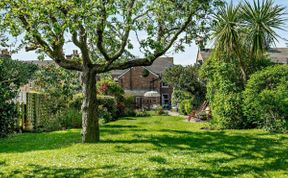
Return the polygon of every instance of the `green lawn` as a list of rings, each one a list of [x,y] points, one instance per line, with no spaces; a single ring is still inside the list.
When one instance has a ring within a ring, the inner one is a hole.
[[[206,124],[184,122],[182,118],[165,116],[166,117],[134,118],[128,118],[102,126],[101,128],[102,142],[97,144],[80,144],[80,130],[77,129],[47,133],[20,134],[9,138],[0,140],[0,177],[98,177],[221,177],[225,176],[236,177],[288,177],[288,134],[272,134],[259,130],[236,130],[214,131],[201,130]]]

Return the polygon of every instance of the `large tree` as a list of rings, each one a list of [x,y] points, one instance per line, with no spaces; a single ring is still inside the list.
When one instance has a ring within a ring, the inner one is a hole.
[[[37,50],[37,52],[44,53],[56,62],[61,67],[82,72],[83,92],[85,97],[82,107],[83,114],[82,119],[82,142],[95,142],[99,141],[99,125],[97,116],[96,87],[96,80],[95,75],[116,69],[124,69],[136,66],[147,66],[152,64],[154,60],[163,55],[174,46],[176,50],[182,50],[185,43],[190,43],[194,39],[206,33],[207,27],[207,19],[217,5],[221,4],[221,0],[177,0],[173,1],[169,0],[90,0],[85,1],[77,0],[65,0],[61,1],[53,0],[1,0],[0,5],[1,15],[1,26],[14,36],[25,35],[22,41],[26,46],[26,50]],[[64,48],[65,43],[72,43],[81,50],[81,57],[74,60],[70,60],[65,57]],[[143,53],[143,58],[135,60],[135,58],[132,54],[133,45]]]

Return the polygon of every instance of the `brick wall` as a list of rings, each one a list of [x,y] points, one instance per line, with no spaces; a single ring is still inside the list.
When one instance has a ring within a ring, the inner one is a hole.
[[[163,99],[162,94],[168,94],[169,100],[168,105],[172,105],[171,104],[172,87],[168,86],[169,87],[162,87],[161,82],[159,75],[155,74],[151,71],[148,76],[144,77],[143,74],[143,70],[147,70],[143,67],[135,67],[133,68],[132,68],[121,76],[118,80],[119,84],[123,87],[124,90],[135,91],[139,91],[138,93],[134,94],[135,98],[136,106],[141,107],[143,107],[141,106],[147,107],[151,105],[162,105],[163,101],[162,102]],[[158,92],[161,96],[157,98],[148,98],[142,97],[146,90],[147,91],[152,91],[152,90]]]

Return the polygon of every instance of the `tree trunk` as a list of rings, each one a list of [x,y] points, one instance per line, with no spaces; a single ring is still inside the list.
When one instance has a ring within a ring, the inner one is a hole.
[[[85,143],[92,143],[99,142],[100,138],[99,121],[97,117],[97,113],[96,92],[96,73],[91,70],[90,68],[86,68],[83,72],[82,74],[83,90],[84,98],[82,106],[82,142]]]

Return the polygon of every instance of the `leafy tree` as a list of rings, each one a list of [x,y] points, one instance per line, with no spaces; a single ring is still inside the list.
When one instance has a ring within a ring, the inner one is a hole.
[[[177,1],[159,0],[155,1],[145,0],[131,0],[127,1],[119,0],[108,1],[102,0],[79,1],[75,0],[60,1],[50,0],[41,1],[35,0],[3,0],[0,2],[1,18],[0,26],[4,28],[14,36],[25,35],[23,42],[26,46],[26,50],[37,50],[37,52],[44,53],[56,62],[61,67],[82,72],[82,79],[84,96],[82,118],[83,122],[82,137],[82,142],[96,142],[100,140],[99,125],[97,116],[96,87],[96,74],[102,73],[116,69],[124,69],[136,66],[144,66],[151,65],[155,59],[165,54],[170,48],[174,47],[176,51],[183,50],[183,44],[189,43],[200,35],[204,35],[207,31],[207,20],[209,20],[209,16],[221,2],[220,0],[195,0]],[[64,44],[71,42],[80,49],[82,56],[78,59],[70,60],[65,57],[64,50]],[[131,52],[133,48],[132,42],[132,32],[134,32],[144,57],[136,61]]]
[[[248,44],[250,55],[251,53],[251,58],[258,59],[263,59],[265,54],[272,44],[274,44],[278,37],[280,37],[274,30],[277,29],[283,30],[283,27],[287,18],[285,18],[286,11],[285,7],[278,5],[274,5],[274,0],[263,0],[262,3],[258,0],[259,1],[254,1],[253,5],[246,0],[245,1],[241,8],[241,17],[243,20],[243,24],[247,30],[245,33],[245,40]]]
[[[0,137],[5,137],[10,133],[14,131],[15,123],[16,123],[17,115],[16,105],[14,101],[18,93],[20,85],[26,84],[31,77],[34,72],[37,68],[35,65],[29,64],[24,63],[19,61],[13,60],[10,58],[0,58],[0,124]]]
[[[192,66],[192,65],[184,67],[179,65],[177,65],[167,69],[163,74],[163,81],[170,85],[174,87],[174,91],[176,92],[172,95],[174,95],[173,100],[176,101],[183,99],[188,97],[186,96],[190,96],[190,100],[194,95],[194,100],[196,101],[200,101],[204,99],[205,97],[206,90],[204,82],[200,80],[200,78],[198,74],[198,66]],[[188,95],[185,93],[187,92],[189,93]],[[179,93],[180,90],[182,94]],[[197,102],[198,104],[201,102]]]

